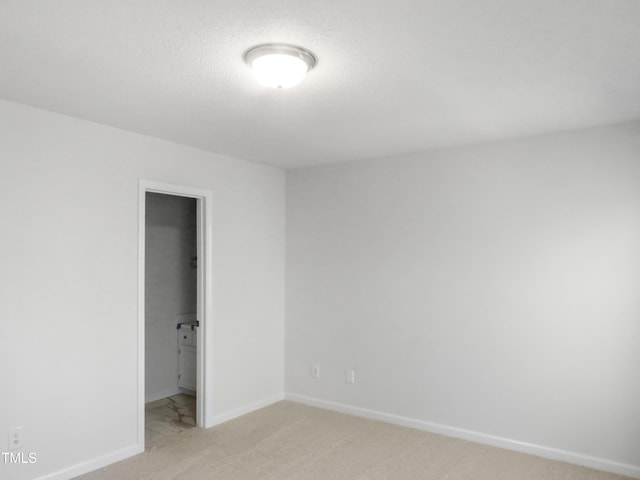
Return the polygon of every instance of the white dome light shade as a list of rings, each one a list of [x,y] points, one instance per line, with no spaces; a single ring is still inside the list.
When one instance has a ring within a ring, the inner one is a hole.
[[[251,67],[257,79],[262,85],[273,88],[291,88],[302,81],[306,73],[316,65],[316,59],[311,52],[296,46],[279,44],[268,44],[251,48],[244,55],[245,62]]]
[[[302,81],[308,70],[307,64],[299,58],[284,54],[268,54],[255,59],[252,63],[251,66],[256,77],[261,84],[267,87],[278,88],[289,88],[296,85]]]

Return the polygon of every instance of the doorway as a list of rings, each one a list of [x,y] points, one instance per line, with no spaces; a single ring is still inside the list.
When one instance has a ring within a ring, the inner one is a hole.
[[[197,338],[199,322],[197,318],[197,245],[196,198],[151,192],[146,192],[145,209],[145,445],[149,445],[165,437],[194,427],[196,414],[195,398],[197,394]]]
[[[209,289],[205,287],[211,284],[209,263],[210,255],[209,216],[211,196],[209,191],[183,186],[141,180],[139,188],[139,258],[138,349],[138,444],[143,451],[145,443],[145,404],[157,412],[172,410],[184,414],[186,404],[191,403],[189,395],[195,395],[195,418],[185,420],[201,427],[205,426],[206,412],[206,331],[210,301]],[[158,409],[158,405],[165,403],[169,409]]]

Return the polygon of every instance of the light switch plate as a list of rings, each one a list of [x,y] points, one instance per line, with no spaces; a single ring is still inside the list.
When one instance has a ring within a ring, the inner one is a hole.
[[[355,371],[352,369],[347,369],[345,373],[345,380],[347,384],[354,384],[355,382]]]

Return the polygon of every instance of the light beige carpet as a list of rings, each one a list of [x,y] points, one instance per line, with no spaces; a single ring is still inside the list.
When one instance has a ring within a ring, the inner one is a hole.
[[[281,480],[378,480],[383,479],[476,480],[620,480],[624,477],[563,463],[374,421],[354,417],[284,401],[207,430],[194,428],[157,440],[142,454],[81,477],[85,480],[113,479],[158,480],[170,479]]]

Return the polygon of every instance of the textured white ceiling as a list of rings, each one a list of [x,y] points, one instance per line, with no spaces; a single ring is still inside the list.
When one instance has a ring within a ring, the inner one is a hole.
[[[55,0],[0,0],[0,97],[249,160],[290,167],[420,151],[433,148],[600,125],[640,118],[640,0],[442,0],[438,1],[320,0]],[[247,47],[266,42],[284,42],[302,45],[315,53],[320,62],[302,84],[291,90],[267,90],[257,85],[241,58]]]

